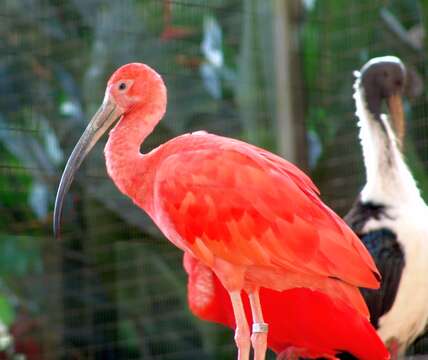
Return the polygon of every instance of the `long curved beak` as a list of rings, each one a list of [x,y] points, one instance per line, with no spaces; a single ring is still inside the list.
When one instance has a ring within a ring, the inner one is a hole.
[[[60,223],[64,199],[72,183],[75,174],[79,168],[86,156],[101,137],[115,121],[119,119],[123,114],[122,110],[117,106],[107,93],[101,106],[92,118],[84,132],[73,150],[67,162],[60,181],[56,197],[53,219],[53,230],[55,238],[59,238],[60,232]]]
[[[399,94],[395,94],[390,96],[388,100],[388,106],[392,122],[400,147],[402,147],[405,130],[405,124],[403,106],[402,99]]]

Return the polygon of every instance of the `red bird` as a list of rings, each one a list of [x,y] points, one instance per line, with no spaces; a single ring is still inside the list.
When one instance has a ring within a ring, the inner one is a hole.
[[[351,306],[342,301],[330,297],[318,291],[314,291],[306,288],[296,288],[280,292],[262,288],[260,292],[260,299],[264,309],[264,317],[270,328],[268,335],[268,347],[279,354],[279,359],[293,359],[297,357],[335,359],[339,353],[345,352],[361,360],[386,360],[390,357],[387,349],[368,320]],[[186,252],[183,259],[185,269],[188,274],[188,303],[193,314],[204,320],[220,323],[234,329],[235,323],[232,306],[228,294],[212,270]],[[245,295],[241,294],[248,322],[252,321],[251,308]]]
[[[241,291],[245,290],[249,298],[254,320],[251,340],[257,360],[265,358],[268,325],[264,322],[258,288],[263,287],[279,291],[297,287],[305,287],[318,290],[334,298],[341,299],[353,305],[363,316],[368,316],[368,309],[357,287],[378,288],[380,276],[371,257],[360,241],[342,220],[319,199],[317,189],[310,179],[294,165],[267,151],[237,140],[201,132],[176,137],[147,154],[140,154],[141,144],[162,118],[166,110],[167,94],[163,80],[154,70],[144,64],[132,63],[119,68],[109,80],[102,106],[94,116],[69,158],[58,189],[54,214],[54,233],[58,235],[62,204],[75,172],[98,139],[117,121],[116,125],[110,132],[105,151],[107,170],[120,191],[129,197],[149,215],[169,240],[179,248],[195,257],[214,271],[230,295],[236,322],[235,340],[238,347],[238,359],[248,359],[250,350],[250,334],[241,297]]]

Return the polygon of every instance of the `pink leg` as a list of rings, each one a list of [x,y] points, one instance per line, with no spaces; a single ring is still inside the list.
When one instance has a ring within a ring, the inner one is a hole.
[[[400,349],[400,345],[397,339],[395,338],[392,339],[387,342],[387,347],[390,352],[391,358],[391,360],[398,360],[399,358]]]
[[[254,351],[254,360],[264,360],[266,355],[267,345],[267,341],[268,325],[264,321],[260,302],[259,293],[258,289],[248,294],[250,302],[253,320],[253,324],[252,331],[251,340]]]
[[[239,291],[234,291],[229,293],[232,304],[236,323],[235,336],[235,341],[238,348],[238,360],[249,360],[250,348],[250,336],[249,329],[240,293]]]

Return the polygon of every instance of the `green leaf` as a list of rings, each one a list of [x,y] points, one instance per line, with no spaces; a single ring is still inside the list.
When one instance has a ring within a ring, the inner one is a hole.
[[[5,325],[9,327],[13,322],[15,318],[15,311],[12,305],[8,300],[7,298],[1,295],[0,296],[0,321],[4,323]]]

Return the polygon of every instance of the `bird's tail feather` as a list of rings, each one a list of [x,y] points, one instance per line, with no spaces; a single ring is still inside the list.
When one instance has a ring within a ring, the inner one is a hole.
[[[333,279],[329,279],[323,289],[320,289],[334,299],[340,300],[344,302],[356,310],[364,317],[368,319],[370,317],[368,308],[360,291],[357,287],[348,284],[340,280]]]

